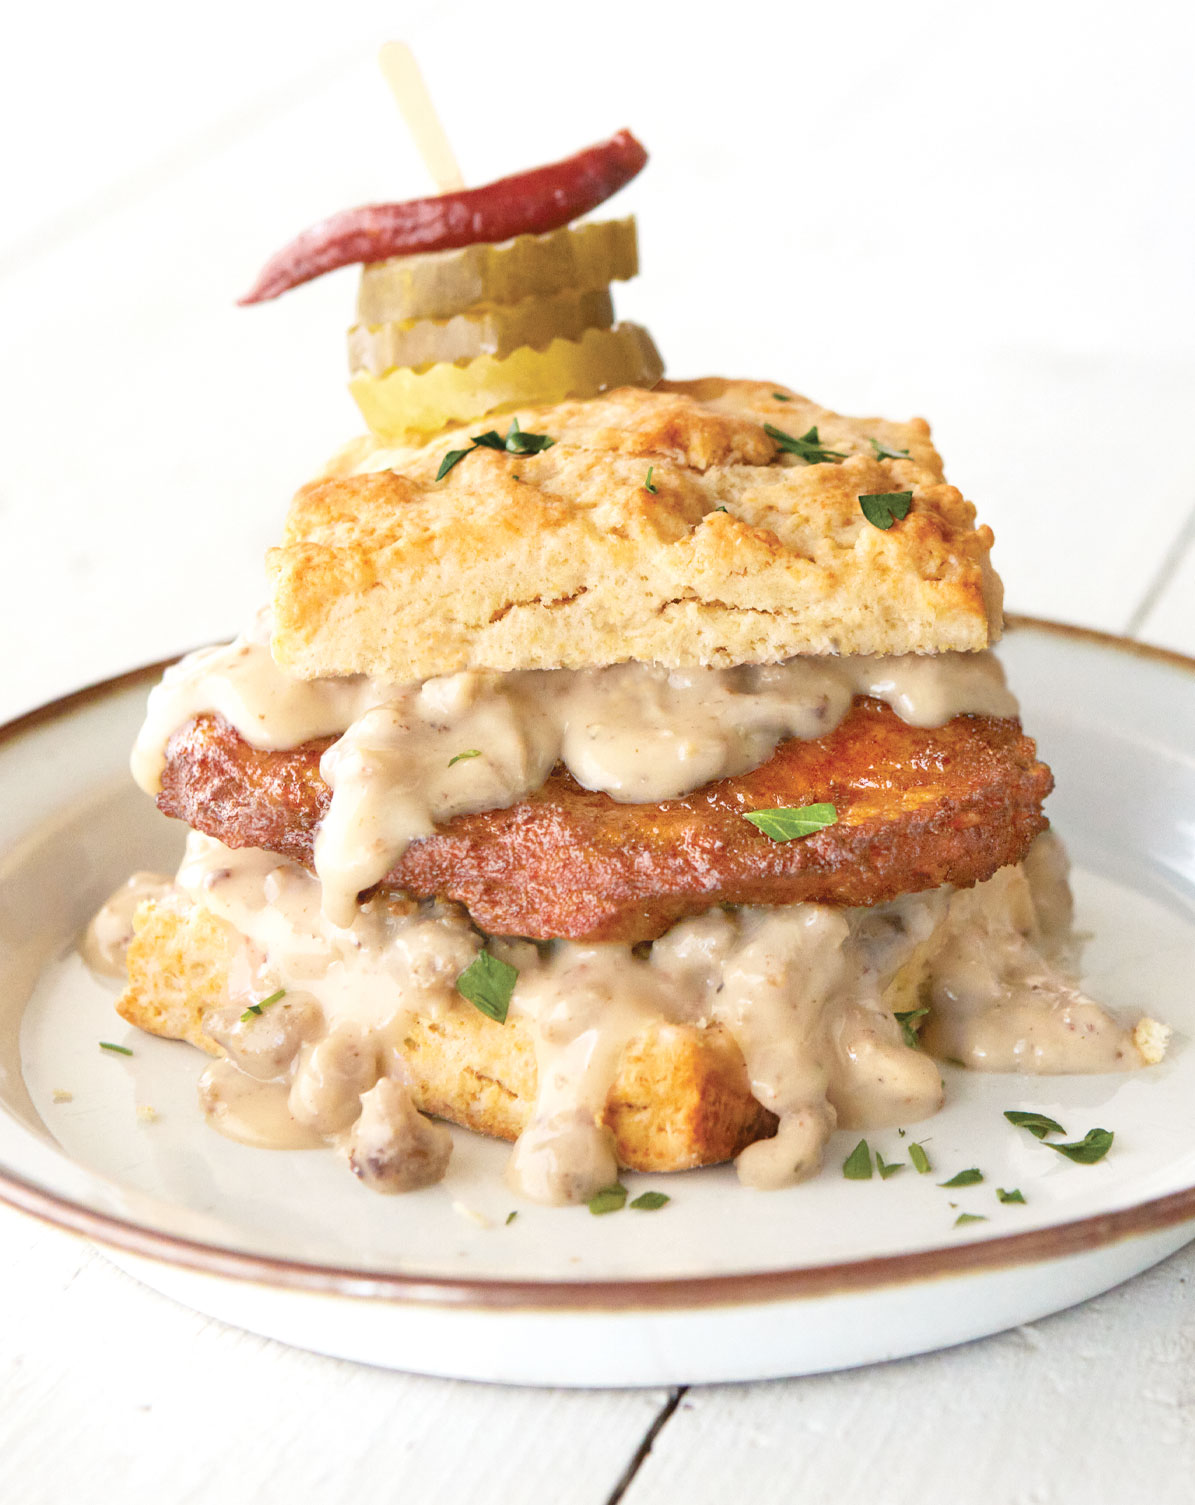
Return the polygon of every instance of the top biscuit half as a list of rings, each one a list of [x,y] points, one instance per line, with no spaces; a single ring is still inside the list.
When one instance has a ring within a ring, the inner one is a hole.
[[[301,489],[291,507],[282,544],[267,556],[273,591],[275,660],[297,678],[367,674],[391,682],[409,682],[460,671],[598,667],[632,659],[675,667],[776,662],[799,655],[927,653],[982,650],[1000,635],[1002,588],[990,564],[991,534],[959,491],[947,484],[926,423],[843,417],[773,384],[711,379],[617,390],[595,398],[519,410],[520,428],[554,442],[537,454],[475,447],[438,482],[442,461],[491,423],[504,434],[508,419],[488,419],[401,451],[362,440],[339,458],[326,477]],[[883,531],[863,516],[860,495],[912,491],[908,515]],[[809,464],[768,433],[764,425],[798,438],[816,426],[820,447],[846,457]]]

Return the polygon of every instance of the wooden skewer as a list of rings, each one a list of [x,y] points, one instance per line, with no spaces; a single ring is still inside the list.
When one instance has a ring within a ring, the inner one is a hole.
[[[462,189],[464,181],[440,119],[434,106],[417,62],[410,48],[402,42],[388,42],[380,48],[379,63],[424,163],[439,193]]]

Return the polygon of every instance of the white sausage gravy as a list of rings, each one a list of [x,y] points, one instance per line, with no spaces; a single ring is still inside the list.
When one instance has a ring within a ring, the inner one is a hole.
[[[305,681],[288,678],[275,664],[268,647],[268,619],[263,615],[254,631],[229,645],[202,650],[169,669],[154,692],[132,757],[133,774],[146,793],[157,794],[171,734],[202,712],[218,713],[256,749],[287,749],[326,735],[338,738],[321,757],[320,773],[334,794],[315,841],[315,864],[328,917],[344,927],[353,924],[358,894],[384,878],[410,843],[456,815],[509,806],[539,788],[559,761],[582,786],[629,803],[652,803],[683,796],[711,781],[741,774],[766,761],[784,738],[819,739],[840,724],[856,695],[875,695],[912,726],[937,727],[964,713],[1012,718],[1018,711],[997,660],[989,653],[891,657],[798,658],[776,665],[670,670],[634,662],[597,669],[497,673],[465,672],[397,688],[362,677]]]
[[[817,1172],[831,1130],[901,1125],[927,1118],[942,1104],[942,1082],[931,1054],[908,1044],[892,1011],[928,1006],[921,1038],[933,1051],[979,1069],[1039,1072],[1126,1070],[1146,1063],[1133,1034],[1078,991],[1065,964],[1069,927],[1065,856],[1053,835],[1041,836],[1027,860],[968,891],[935,890],[864,910],[815,906],[719,909],[680,922],[649,947],[530,942],[482,937],[457,906],[372,899],[343,927],[324,915],[318,879],[275,855],[193,834],[169,899],[185,913],[198,905],[224,929],[231,959],[227,1002],[206,1014],[203,1029],[224,1054],[203,1076],[199,1096],[212,1126],[255,1145],[338,1144],[364,1183],[382,1192],[407,1190],[443,1176],[452,1146],[448,1132],[414,1109],[408,1061],[412,1032],[473,1008],[456,990],[456,980],[483,946],[519,970],[505,1029],[520,1031],[534,1048],[538,1087],[530,1118],[515,1144],[507,1174],[516,1191],[545,1204],[583,1201],[619,1174],[613,1141],[600,1116],[627,1044],[644,1032],[721,1028],[742,1051],[752,1092],[780,1121],[775,1137],[752,1144],[737,1160],[741,1180],[757,1188],[783,1187]]]
[[[546,1204],[584,1201],[617,1178],[618,1164],[602,1114],[628,1044],[652,1033],[715,1030],[738,1046],[753,1096],[777,1118],[777,1132],[738,1156],[740,1179],[757,1188],[784,1186],[816,1173],[832,1129],[905,1125],[934,1114],[943,1098],[935,1054],[984,1070],[1109,1071],[1145,1064],[1137,1038],[1076,989],[1067,958],[1070,917],[1065,858],[1054,836],[1040,837],[1026,860],[968,891],[932,890],[866,909],[719,907],[680,922],[649,946],[527,942],[481,935],[458,905],[360,897],[394,866],[407,846],[457,814],[507,806],[537,789],[559,761],[580,784],[625,802],[660,802],[760,765],[786,737],[821,738],[841,722],[857,694],[877,696],[913,726],[941,726],[958,714],[1017,715],[999,664],[990,653],[796,660],[769,666],[673,670],[633,663],[585,671],[468,672],[401,687],[361,678],[294,681],[274,665],[265,613],[249,635],[183,659],[152,693],[132,764],[142,788],[157,793],[171,736],[200,713],[218,713],[254,748],[284,749],[331,737],[319,769],[333,796],[315,839],[315,876],[279,856],[193,834],[174,882],[139,873],[96,918],[81,949],[97,969],[117,971],[142,896],[215,927],[230,965],[225,999],[203,1015],[202,1032],[220,1055],[202,1076],[199,1096],[208,1121],[224,1134],[261,1146],[340,1145],[361,1181],[381,1192],[406,1191],[441,1178],[452,1150],[450,1134],[414,1107],[412,1040],[453,1017],[477,1024],[456,982],[483,948],[518,970],[506,1023],[534,1052],[536,1096],[510,1158],[508,1177],[521,1194]],[[919,1036],[907,1034],[893,1013],[926,1007]]]

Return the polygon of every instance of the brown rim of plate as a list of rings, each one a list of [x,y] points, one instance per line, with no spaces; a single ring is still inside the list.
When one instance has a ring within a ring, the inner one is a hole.
[[[775,1271],[634,1281],[546,1281],[415,1276],[308,1263],[232,1250],[162,1232],[89,1209],[32,1184],[0,1167],[0,1200],[49,1223],[135,1255],[209,1275],[327,1295],[491,1311],[541,1309],[588,1311],[659,1310],[730,1306],[844,1294],[1064,1258],[1169,1229],[1195,1219],[1195,1186],[1126,1208],[1026,1232],[890,1256]],[[0,726],[0,743],[156,676],[175,659],[169,659],[78,690]],[[1014,614],[1006,620],[1009,630],[1031,629],[1128,653],[1195,674],[1194,657],[1092,629]]]

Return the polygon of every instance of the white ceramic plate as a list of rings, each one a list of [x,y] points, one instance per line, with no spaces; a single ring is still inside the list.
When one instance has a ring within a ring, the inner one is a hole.
[[[385,1199],[362,1189],[331,1151],[264,1152],[228,1142],[204,1127],[194,1096],[201,1055],[129,1029],[112,1011],[112,995],[70,954],[73,938],[107,893],[135,868],[172,868],[183,834],[130,785],[125,763],[154,669],[60,701],[0,732],[0,1197],[93,1237],[147,1283],[213,1315],[299,1345],[403,1369],[477,1379],[568,1385],[659,1384],[762,1378],[837,1368],[964,1341],[1066,1307],[1142,1270],[1195,1236],[1195,1145],[1189,1105],[1195,1097],[1195,998],[1195,662],[1047,624],[1019,624],[1002,649],[1029,728],[1059,779],[1049,810],[1076,858],[1080,924],[1093,932],[1085,971],[1090,991],[1132,1015],[1144,1009],[1176,1026],[1171,1056],[1161,1068],[1124,1077],[1030,1078],[948,1071],[948,1108],[904,1139],[893,1129],[868,1136],[888,1160],[906,1160],[909,1138],[925,1142],[935,1173],[847,1182],[840,1167],[858,1134],[836,1135],[821,1177],[789,1192],[743,1190],[729,1168],[666,1177],[628,1177],[633,1191],[665,1187],[673,1199],[662,1212],[607,1215],[518,1204],[501,1182],[506,1147],[460,1131],[447,1181],[411,1196]],[[1004,1108],[1040,1108],[1078,1137],[1095,1125],[1115,1131],[1114,1151],[1098,1166],[1076,1166],[1005,1123]],[[946,1191],[936,1184],[973,1165],[984,1170],[984,1184]],[[1000,1204],[995,1187],[1020,1188],[1026,1204]],[[101,1038],[131,1046],[132,1058],[100,1051]],[[986,1217],[957,1229],[960,1211]]]

